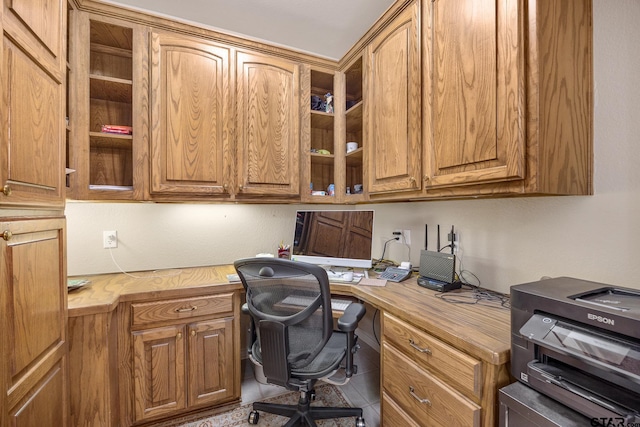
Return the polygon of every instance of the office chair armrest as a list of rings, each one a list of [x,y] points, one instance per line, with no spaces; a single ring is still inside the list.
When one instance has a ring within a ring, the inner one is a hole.
[[[358,323],[363,317],[365,313],[365,308],[362,304],[358,303],[351,303],[346,309],[343,314],[338,320],[337,325],[339,330],[343,332],[348,332],[355,331],[358,325]]]

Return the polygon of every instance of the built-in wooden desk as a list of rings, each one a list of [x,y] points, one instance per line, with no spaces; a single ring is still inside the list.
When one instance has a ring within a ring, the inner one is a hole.
[[[145,345],[153,347],[154,339],[169,348],[176,343],[174,337],[186,333],[198,337],[201,330],[215,330],[217,334],[231,334],[232,361],[224,361],[233,371],[230,385],[212,398],[213,402],[227,403],[237,401],[240,395],[240,335],[239,308],[243,290],[241,283],[228,283],[227,274],[234,273],[233,266],[225,265],[133,273],[134,277],[123,274],[90,275],[91,284],[69,294],[71,402],[72,424],[77,425],[126,426],[160,418],[168,414],[212,406],[205,400],[200,402],[185,389],[186,401],[166,410],[138,402],[138,391],[145,379],[143,374],[136,373],[138,359],[144,357]],[[451,304],[436,297],[436,292],[417,286],[414,278],[400,283],[389,282],[383,287],[342,284],[331,284],[333,293],[355,297],[380,310],[382,314],[381,367],[381,422],[396,425],[399,419],[414,425],[447,425],[496,426],[498,418],[498,389],[509,383],[510,319],[508,310],[477,305]],[[188,309],[195,305],[209,308],[202,314]],[[225,304],[230,299],[234,305],[230,310]],[[142,354],[135,354],[138,343]]]

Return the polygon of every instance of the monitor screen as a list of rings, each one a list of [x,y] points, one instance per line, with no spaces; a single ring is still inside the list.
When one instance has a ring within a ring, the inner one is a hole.
[[[295,230],[291,259],[321,265],[361,268],[372,268],[372,243],[374,210],[344,211],[338,210],[316,211],[301,211],[296,211]]]

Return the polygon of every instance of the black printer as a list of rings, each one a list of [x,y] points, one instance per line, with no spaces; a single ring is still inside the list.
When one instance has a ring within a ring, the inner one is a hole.
[[[640,290],[618,287],[567,277],[560,277],[511,287],[511,373],[518,380],[541,393],[592,419],[609,420],[625,425],[640,422]]]

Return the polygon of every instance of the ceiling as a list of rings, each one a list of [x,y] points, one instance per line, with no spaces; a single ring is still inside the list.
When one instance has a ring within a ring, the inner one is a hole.
[[[105,2],[124,6],[132,9],[152,12],[157,15],[167,16],[183,22],[192,23],[237,35],[247,36],[251,38],[336,60],[340,59],[360,38],[366,31],[387,9],[396,0],[185,0],[181,1],[169,0],[106,0]]]

